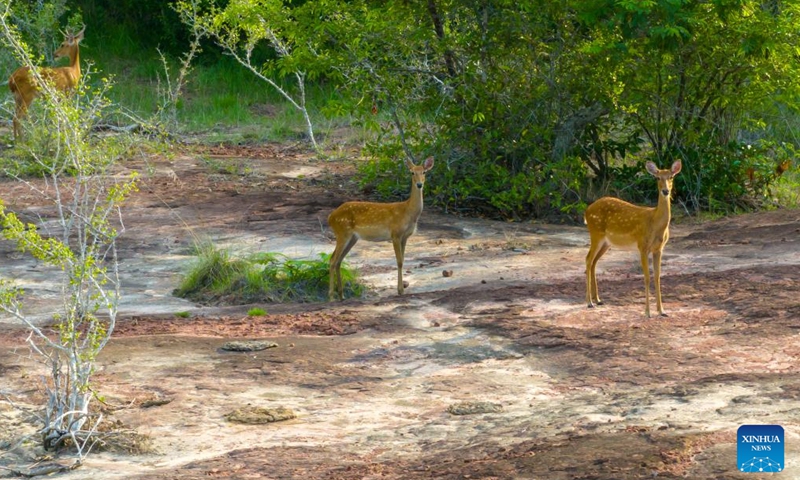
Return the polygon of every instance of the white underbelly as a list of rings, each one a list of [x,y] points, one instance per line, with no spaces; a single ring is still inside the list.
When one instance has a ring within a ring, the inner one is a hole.
[[[384,229],[380,229],[360,228],[356,233],[359,239],[374,242],[380,242],[391,241],[391,232],[387,231]]]
[[[620,234],[606,234],[606,240],[613,246],[625,249],[638,249],[638,242],[636,238],[630,235]]]

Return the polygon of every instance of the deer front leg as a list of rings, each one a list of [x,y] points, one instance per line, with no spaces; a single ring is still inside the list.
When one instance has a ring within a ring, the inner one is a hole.
[[[661,262],[662,252],[660,249],[653,252],[653,267],[654,273],[655,291],[658,314],[665,317],[668,316],[665,312],[662,305],[661,288],[660,284],[661,266]]]
[[[398,295],[404,295],[403,274],[404,248],[405,248],[405,239],[399,238],[395,237],[397,238],[393,238],[393,245],[395,253],[397,265],[397,287]]]
[[[649,253],[646,249],[642,248],[640,250],[641,258],[641,262],[643,271],[645,288],[645,314],[646,318],[650,318],[649,300],[650,290],[650,277],[649,272],[648,257]]]

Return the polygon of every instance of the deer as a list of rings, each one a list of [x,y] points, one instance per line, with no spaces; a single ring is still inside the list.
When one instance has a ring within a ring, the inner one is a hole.
[[[38,76],[58,91],[65,92],[72,90],[79,81],[81,74],[79,55],[79,43],[84,38],[85,24],[81,31],[75,34],[64,33],[65,38],[61,45],[54,53],[56,59],[64,57],[69,57],[69,65],[62,67],[43,67],[38,69]],[[22,134],[20,120],[26,116],[29,107],[33,101],[40,93],[40,86],[37,79],[37,75],[27,66],[22,66],[13,72],[9,79],[8,85],[15,99],[15,113],[13,119],[13,131],[15,139],[20,138]]]
[[[376,242],[391,241],[393,245],[397,264],[397,295],[404,295],[403,268],[404,257],[407,240],[415,233],[423,208],[423,188],[425,181],[425,173],[433,168],[434,158],[429,156],[420,166],[407,159],[405,163],[412,175],[412,184],[409,198],[403,202],[387,203],[353,201],[345,202],[333,211],[328,218],[328,223],[336,238],[336,246],[330,258],[329,275],[329,300],[333,301],[337,292],[339,300],[343,300],[343,287],[341,275],[341,263],[359,239]]]
[[[586,258],[586,301],[589,309],[603,304],[599,297],[596,275],[596,268],[598,261],[608,250],[611,246],[626,247],[636,246],[640,254],[645,286],[645,316],[650,319],[650,275],[648,263],[649,257],[652,253],[656,303],[659,315],[666,317],[662,302],[660,279],[662,252],[669,238],[669,227],[671,216],[671,196],[674,177],[681,171],[682,165],[679,159],[670,168],[661,170],[652,162],[647,162],[646,170],[657,179],[659,196],[656,208],[638,206],[614,197],[603,197],[591,204],[584,213],[584,221],[588,228],[590,236],[590,248]]]

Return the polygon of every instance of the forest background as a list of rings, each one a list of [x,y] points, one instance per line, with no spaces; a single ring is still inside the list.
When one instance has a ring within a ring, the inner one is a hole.
[[[800,84],[800,2],[775,0],[557,0],[542,2],[455,0],[250,0],[166,2],[162,0],[43,0],[11,4],[13,21],[42,65],[55,65],[52,54],[63,38],[59,30],[87,26],[81,53],[87,83],[100,85],[110,79],[109,98],[119,107],[96,122],[121,126],[164,109],[165,92],[173,92],[171,134],[213,142],[307,141],[316,133],[321,157],[341,153],[342,132],[364,161],[358,161],[360,184],[384,199],[402,198],[408,190],[402,161],[434,155],[438,167],[426,199],[451,212],[509,219],[578,220],[587,204],[606,193],[652,205],[656,195],[642,165],[651,159],[664,168],[680,158],[684,169],[676,181],[675,203],[687,214],[727,214],[746,210],[797,205]],[[199,48],[179,93],[169,83],[199,31]],[[10,52],[1,52],[0,73],[7,76],[19,65]],[[2,103],[9,122],[14,108],[10,94]],[[255,69],[244,68],[231,54],[245,58]],[[303,99],[301,110],[290,99]]]

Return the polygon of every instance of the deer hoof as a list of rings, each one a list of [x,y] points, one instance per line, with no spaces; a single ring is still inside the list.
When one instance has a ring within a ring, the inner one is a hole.
[[[593,303],[589,303],[587,306],[587,308],[591,309],[596,307],[595,306]]]

